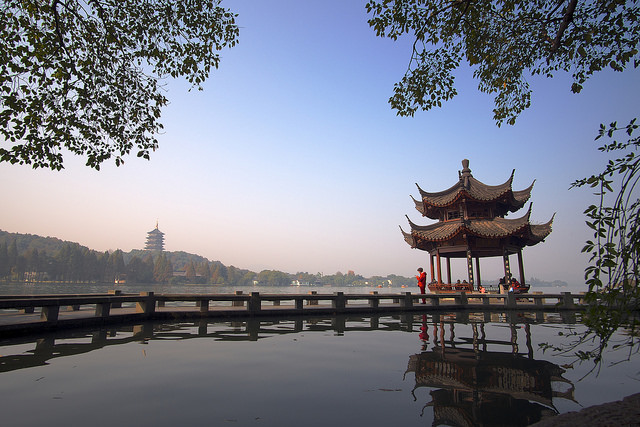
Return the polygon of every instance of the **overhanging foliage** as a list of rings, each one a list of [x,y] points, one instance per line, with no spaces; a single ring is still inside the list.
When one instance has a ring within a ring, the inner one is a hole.
[[[0,142],[0,162],[24,164],[58,170],[63,168],[62,148],[86,158],[86,166],[99,169],[101,163],[113,157],[116,165],[121,165],[124,156],[132,152],[146,160],[158,145],[155,135],[163,128],[159,120],[162,107],[168,104],[160,80],[166,77],[184,77],[195,87],[200,88],[212,69],[218,67],[221,49],[236,45],[239,32],[234,14],[219,6],[220,0],[26,0],[1,1],[0,11],[0,134],[5,140]]]

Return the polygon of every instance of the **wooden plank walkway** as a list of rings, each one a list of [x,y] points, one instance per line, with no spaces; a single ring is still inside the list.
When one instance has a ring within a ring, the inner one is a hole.
[[[404,313],[492,311],[533,311],[541,313],[552,311],[572,311],[584,309],[582,296],[569,293],[553,294],[529,294],[525,295],[464,293],[446,294],[413,294],[409,292],[397,294],[345,294],[341,292],[330,294],[318,294],[313,291],[308,294],[261,294],[257,292],[246,294],[239,291],[234,294],[155,294],[149,291],[139,294],[122,294],[116,290],[106,294],[19,296],[0,296],[0,337],[69,328],[101,326],[109,324],[161,320],[199,319],[270,318],[292,316],[309,316],[360,315],[386,313]]]

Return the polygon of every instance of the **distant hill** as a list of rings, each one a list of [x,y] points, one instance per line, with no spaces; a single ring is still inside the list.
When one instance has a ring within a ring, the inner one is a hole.
[[[544,281],[534,277],[533,277],[529,279],[528,284],[532,286],[533,287],[568,287],[568,283],[564,281],[556,280],[550,282],[548,281]]]
[[[50,255],[55,255],[65,245],[73,245],[91,251],[95,251],[85,246],[80,245],[76,242],[66,241],[53,237],[44,237],[30,234],[10,233],[0,229],[0,244],[9,247],[15,240],[18,253],[18,255],[22,255],[34,249],[41,253],[46,253]],[[173,252],[169,251],[165,251],[175,270],[183,270],[187,264],[191,261],[195,263],[210,262],[207,258],[198,255],[180,251]],[[150,251],[135,249],[128,252],[123,252],[124,263],[128,263],[133,256],[144,258]]]
[[[36,249],[39,252],[55,253],[66,243],[70,243],[54,237],[43,237],[36,235],[28,234],[10,233],[0,230],[0,245],[4,244],[8,247],[14,240],[16,243],[18,254],[23,254],[32,249]]]

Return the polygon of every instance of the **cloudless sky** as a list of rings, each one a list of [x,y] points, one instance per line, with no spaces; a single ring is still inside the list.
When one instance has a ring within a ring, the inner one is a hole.
[[[587,82],[581,95],[571,94],[569,76],[529,79],[534,91],[531,108],[524,112],[513,126],[497,127],[492,118],[493,97],[480,93],[467,67],[457,73],[458,96],[438,110],[416,113],[415,118],[398,118],[387,102],[395,82],[405,73],[410,55],[410,40],[393,41],[377,38],[367,24],[366,1],[322,0],[241,0],[222,3],[239,14],[240,44],[223,52],[221,65],[204,85],[204,91],[191,90],[184,81],[165,81],[169,105],[163,112],[164,133],[159,137],[160,147],[148,162],[130,156],[119,169],[109,162],[98,172],[84,166],[83,158],[67,155],[64,171],[56,172],[0,163],[3,207],[0,211],[0,230],[72,240],[96,250],[143,248],[147,232],[159,222],[167,250],[188,252],[257,272],[264,269],[331,274],[352,270],[365,276],[395,274],[411,276],[419,265],[428,268],[428,253],[409,248],[398,229],[410,230],[405,215],[418,224],[430,223],[417,212],[409,195],[420,198],[415,183],[427,191],[442,191],[456,183],[463,158],[468,158],[474,177],[489,185],[504,183],[515,168],[514,191],[526,188],[534,179],[532,222],[545,223],[556,212],[553,231],[544,243],[524,249],[525,276],[582,284],[586,257],[579,251],[590,236],[582,211],[596,200],[588,189],[567,190],[573,181],[600,170],[606,161],[594,140],[600,123],[626,123],[637,114],[640,75],[635,69],[624,73],[602,72]],[[481,260],[483,281],[501,276],[501,260]],[[464,278],[465,266],[454,264],[456,278]]]

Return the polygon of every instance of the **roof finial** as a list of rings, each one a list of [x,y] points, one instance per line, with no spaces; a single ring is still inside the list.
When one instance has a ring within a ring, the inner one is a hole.
[[[467,159],[463,159],[462,162],[463,169],[462,172],[463,175],[471,175],[471,171],[469,168],[469,160]]]
[[[158,224],[159,221],[157,219],[156,223],[156,227],[154,228],[158,229],[159,225]]]
[[[469,168],[469,160],[467,159],[463,159],[462,162],[463,169],[461,174],[462,182],[463,186],[468,189],[469,187],[469,177],[471,177],[471,171]]]

